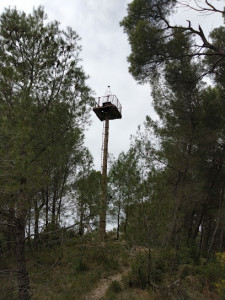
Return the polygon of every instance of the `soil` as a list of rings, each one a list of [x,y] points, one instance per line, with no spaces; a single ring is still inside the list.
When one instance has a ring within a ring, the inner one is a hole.
[[[105,294],[112,281],[121,281],[123,277],[124,276],[129,273],[130,269],[128,268],[126,269],[125,269],[121,272],[111,276],[102,279],[98,282],[97,287],[93,290],[86,296],[85,300],[98,300],[102,298]]]

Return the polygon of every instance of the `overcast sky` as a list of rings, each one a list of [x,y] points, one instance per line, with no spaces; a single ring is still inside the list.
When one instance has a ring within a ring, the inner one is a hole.
[[[83,60],[82,64],[86,73],[90,76],[88,83],[91,88],[95,91],[96,97],[104,95],[108,85],[110,85],[112,93],[116,95],[121,103],[123,108],[121,120],[116,120],[110,121],[109,146],[109,152],[116,156],[123,151],[127,151],[129,147],[129,141],[130,135],[135,133],[139,124],[142,124],[147,114],[155,118],[156,116],[151,105],[150,89],[149,85],[138,85],[129,73],[128,68],[127,57],[130,53],[130,49],[127,38],[119,24],[122,19],[126,15],[127,5],[132,0],[29,0],[0,0],[0,11],[2,12],[5,7],[15,7],[26,12],[32,12],[33,8],[43,5],[48,16],[49,20],[58,20],[61,24],[61,29],[70,26],[78,33],[81,38],[82,51],[81,56]],[[94,157],[95,166],[99,171],[101,163],[102,123],[92,111],[92,123],[86,134],[86,145],[89,149]],[[207,30],[211,30],[216,25],[217,19],[212,15],[210,22],[203,17],[200,22],[198,18],[193,19],[193,13],[189,13],[192,24],[196,26],[200,23],[204,22]],[[186,22],[187,18],[177,16],[173,21]],[[219,2],[224,4],[224,0]]]

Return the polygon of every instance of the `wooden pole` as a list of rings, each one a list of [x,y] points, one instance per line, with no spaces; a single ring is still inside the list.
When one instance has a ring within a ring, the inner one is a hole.
[[[100,222],[100,226],[99,228],[100,232],[100,236],[101,240],[104,240],[105,239],[106,229],[106,222],[107,202],[107,168],[108,148],[109,128],[109,119],[106,118],[105,123],[104,142],[103,151],[103,155],[102,174],[102,199],[101,203]]]

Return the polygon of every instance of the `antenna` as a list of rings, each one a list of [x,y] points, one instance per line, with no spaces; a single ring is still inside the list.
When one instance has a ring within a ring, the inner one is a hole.
[[[109,120],[120,119],[122,118],[122,107],[119,101],[116,96],[111,94],[110,86],[108,86],[104,96],[96,98],[96,104],[97,106],[93,108],[93,110],[99,119],[103,122],[102,145],[101,157],[102,185],[102,199],[101,204],[100,221],[99,230],[101,239],[104,240],[106,231],[106,224],[107,198],[107,166],[108,150],[109,128]]]
[[[110,86],[108,86],[106,92],[105,91],[105,96],[110,96],[112,94],[110,88]]]

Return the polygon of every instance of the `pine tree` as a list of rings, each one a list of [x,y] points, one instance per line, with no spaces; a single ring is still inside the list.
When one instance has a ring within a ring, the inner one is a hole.
[[[10,217],[15,229],[16,243],[16,253],[18,265],[18,287],[19,299],[30,299],[29,279],[26,267],[25,252],[25,229],[27,216],[33,202],[46,185],[54,180],[53,172],[58,168],[66,163],[68,156],[82,140],[82,132],[88,117],[88,111],[87,106],[90,99],[90,90],[85,83],[86,77],[79,63],[79,54],[80,50],[78,34],[69,27],[66,31],[60,30],[58,22],[46,23],[47,16],[41,6],[28,15],[15,9],[5,9],[0,18],[0,128],[1,132],[0,141],[0,173],[1,199],[0,212],[2,216],[9,216],[9,210],[14,212]]]

